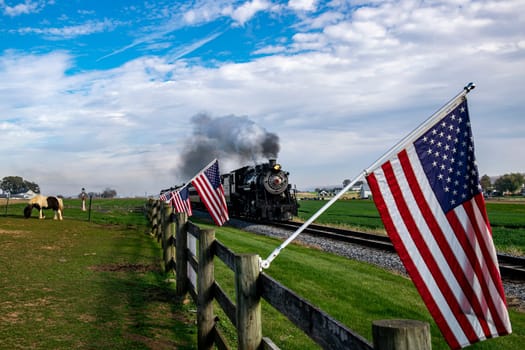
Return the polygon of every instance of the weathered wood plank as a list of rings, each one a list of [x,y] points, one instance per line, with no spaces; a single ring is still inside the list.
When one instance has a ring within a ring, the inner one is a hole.
[[[325,349],[344,349],[367,350],[373,349],[371,344],[363,337],[353,332],[336,320],[304,299],[298,296],[290,290],[264,273],[260,273],[260,278],[261,296],[275,308],[283,314],[312,339]]]
[[[233,325],[235,326],[237,325],[236,316],[236,306],[220,286],[216,280],[214,286],[214,292],[215,298]]]
[[[217,239],[215,242],[215,253],[218,258],[222,261],[233,271],[234,269],[235,253],[219,241]]]
[[[187,223],[186,232],[190,234],[197,239],[199,239],[200,232],[200,228],[196,225],[189,221]]]
[[[216,326],[214,329],[214,338],[215,344],[218,350],[229,350],[232,348],[230,348],[226,339],[220,331],[219,331]]]
[[[264,337],[263,336],[262,343],[262,350],[280,350],[280,349],[270,338]]]

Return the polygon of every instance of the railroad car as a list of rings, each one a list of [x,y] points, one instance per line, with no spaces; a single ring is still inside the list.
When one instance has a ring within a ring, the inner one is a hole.
[[[230,217],[242,217],[260,220],[275,221],[288,221],[297,215],[298,205],[294,191],[289,183],[289,173],[282,170],[280,165],[273,158],[266,163],[263,163],[252,166],[246,166],[221,175],[221,181],[224,188],[225,196],[229,211]],[[190,187],[190,199],[194,207],[199,208],[203,207],[197,194],[195,189]]]

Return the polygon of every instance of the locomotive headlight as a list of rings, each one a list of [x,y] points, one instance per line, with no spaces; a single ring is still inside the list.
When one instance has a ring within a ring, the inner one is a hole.
[[[280,164],[276,164],[273,166],[273,170],[276,171],[276,172],[281,170],[281,166]]]

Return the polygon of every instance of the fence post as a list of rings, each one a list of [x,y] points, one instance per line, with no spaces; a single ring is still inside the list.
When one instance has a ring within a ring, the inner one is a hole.
[[[177,296],[182,297],[188,292],[188,279],[187,275],[188,265],[187,238],[187,223],[188,217],[186,213],[176,213],[176,226],[175,249],[176,249],[175,256],[176,261],[175,265],[176,269],[176,292]]]
[[[392,319],[390,320],[379,320],[373,321],[372,327],[373,335],[373,346],[374,350],[431,350],[431,346],[430,327],[428,323],[415,320],[408,320]]]
[[[163,253],[165,269],[165,273],[175,273],[175,233],[176,227],[174,210],[171,204],[165,202],[164,207],[164,217],[165,223],[163,231]]]
[[[198,350],[212,349],[214,344],[214,336],[213,332],[215,324],[212,304],[214,296],[213,290],[214,280],[214,270],[213,259],[214,255],[213,248],[213,244],[215,240],[215,231],[211,229],[200,230],[198,252],[197,291],[198,289],[197,301],[197,315],[198,337]]]
[[[155,235],[157,239],[157,243],[161,241],[163,225],[164,225],[163,216],[163,202],[159,200],[158,202],[157,200],[157,224],[155,232]]]
[[[244,254],[235,256],[235,276],[237,324],[238,342],[238,350],[255,350],[259,348],[262,340],[262,330],[261,311],[260,292],[258,294],[257,283],[260,272],[258,255],[253,255]]]
[[[161,202],[160,203],[160,224],[158,233],[158,237],[164,254],[166,247],[166,238],[165,234],[167,227],[169,223],[169,215],[168,211],[170,207],[169,203]]]
[[[159,201],[155,200],[154,200],[151,206],[151,230],[150,235],[154,236],[157,229],[158,221],[158,217],[157,213],[158,209],[158,205]]]

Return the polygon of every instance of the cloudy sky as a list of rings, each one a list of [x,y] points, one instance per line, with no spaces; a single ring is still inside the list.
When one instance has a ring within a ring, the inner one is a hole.
[[[525,80],[525,0],[478,1],[418,1],[224,0],[160,1],[0,0],[0,176],[19,176],[39,184],[43,194],[77,195],[82,187],[97,193],[111,187],[121,196],[158,194],[159,190],[189,180],[186,176],[206,158],[212,159],[217,150],[222,172],[267,156],[260,143],[269,138],[277,143],[274,152],[299,189],[341,184],[344,179],[353,179],[398,141],[459,92],[470,81],[478,87],[468,95],[479,173],[493,176],[511,172],[525,172],[525,135],[523,87]],[[196,152],[196,143],[205,140],[210,151]],[[253,148],[251,157],[235,155]],[[231,144],[222,149],[225,139]]]

